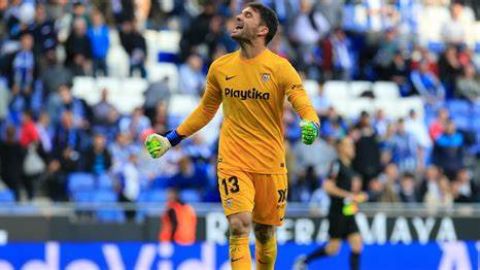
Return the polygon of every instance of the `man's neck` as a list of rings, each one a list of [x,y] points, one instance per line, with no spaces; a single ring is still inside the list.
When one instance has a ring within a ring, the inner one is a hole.
[[[241,50],[240,51],[241,56],[246,59],[252,59],[256,57],[262,53],[267,47],[265,45],[263,40],[256,40],[249,43],[241,43],[240,46]]]
[[[348,158],[344,156],[339,156],[339,158],[344,165],[349,166],[351,164],[351,160]]]

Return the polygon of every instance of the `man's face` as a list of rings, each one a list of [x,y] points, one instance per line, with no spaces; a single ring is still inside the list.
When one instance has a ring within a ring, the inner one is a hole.
[[[250,7],[246,7],[240,14],[236,16],[236,23],[234,28],[231,33],[232,38],[238,41],[250,41],[256,39],[260,35],[265,36],[268,32],[268,28],[264,25],[262,25],[260,15],[259,13]]]
[[[339,151],[341,152],[339,153],[349,159],[353,159],[355,156],[355,146],[352,139],[348,138],[346,138],[341,142]]]

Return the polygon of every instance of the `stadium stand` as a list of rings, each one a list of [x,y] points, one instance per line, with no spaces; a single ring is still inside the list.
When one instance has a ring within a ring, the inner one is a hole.
[[[104,59],[98,59],[84,46],[80,48],[68,44],[68,37],[76,38],[75,28],[84,20],[87,28],[93,31],[92,15],[98,8],[98,1],[78,1],[87,8],[84,14],[74,15],[72,1],[18,1],[20,5],[34,5],[38,14],[43,7],[49,15],[42,21],[29,14],[18,15],[14,6],[1,10],[0,37],[0,109],[0,175],[6,187],[0,193],[0,202],[28,200],[20,190],[21,177],[10,172],[6,149],[16,146],[26,131],[21,117],[24,111],[32,111],[35,122],[35,139],[22,144],[24,150],[31,144],[38,145],[37,152],[46,165],[35,187],[35,199],[57,201],[112,203],[129,193],[128,201],[142,203],[165,202],[169,179],[181,172],[179,161],[186,157],[192,166],[205,168],[202,174],[207,176],[207,185],[182,190],[179,196],[187,202],[217,201],[215,168],[218,130],[221,124],[221,111],[206,129],[169,153],[163,160],[151,160],[142,149],[144,135],[152,131],[163,133],[177,126],[198,104],[202,93],[192,94],[181,89],[180,68],[192,54],[202,59],[201,73],[205,76],[211,62],[222,55],[237,49],[228,33],[233,14],[239,10],[242,0],[235,7],[218,0],[215,13],[207,18],[218,18],[221,23],[218,29],[213,24],[205,23],[200,5],[183,9],[176,6],[176,1],[155,1],[147,19],[139,21],[130,32],[134,9],[129,16],[105,13],[101,15],[108,26],[108,40],[100,44],[108,49]],[[346,1],[340,5],[318,3],[309,10],[327,21],[311,43],[296,34],[298,27],[313,27],[296,23],[295,19],[301,12],[296,5],[289,6],[282,18],[282,31],[272,43],[271,50],[289,59],[304,78],[304,85],[322,121],[321,146],[314,151],[331,151],[333,141],[343,136],[352,136],[359,142],[365,123],[359,124],[363,114],[376,136],[370,143],[382,153],[375,178],[382,177],[388,164],[400,167],[404,161],[401,153],[409,147],[397,131],[399,118],[404,119],[407,131],[413,138],[415,151],[425,153],[426,157],[415,161],[416,187],[420,187],[428,167],[443,165],[435,163],[434,155],[443,145],[437,138],[451,135],[444,131],[450,118],[461,134],[462,166],[472,171],[472,182],[478,182],[478,167],[480,148],[480,83],[478,79],[480,68],[480,23],[473,7],[454,1],[449,5],[441,1],[416,1],[422,16],[413,7],[382,1],[381,5],[392,13],[381,14],[380,24],[360,19],[368,10],[367,1]],[[301,182],[309,165],[326,166],[331,160],[311,159],[312,164],[291,164],[289,201],[309,203],[325,177],[323,172],[317,171],[307,180],[312,186]],[[92,171],[86,168],[85,152],[92,147],[95,134],[103,134],[111,161],[107,161],[97,152]],[[290,107],[285,108],[285,135],[291,150],[298,148],[297,120]],[[119,207],[109,212],[96,212],[94,216],[106,222],[124,222],[127,217]],[[467,81],[469,96],[460,95],[456,81],[460,79]],[[413,84],[410,75],[423,67],[427,68],[426,72],[418,72],[423,84]],[[50,32],[39,32],[40,27],[50,22],[56,25]],[[353,12],[355,16],[329,16],[336,7],[339,13]],[[71,85],[72,97],[59,91],[62,85]],[[474,78],[464,78],[463,71],[474,66]],[[15,131],[15,141],[8,140],[6,135],[9,128]],[[434,96],[437,89],[445,89],[445,97]],[[107,75],[96,69],[105,62]],[[147,213],[141,210],[135,214],[140,221]],[[310,154],[307,150],[295,154],[304,158]],[[454,173],[449,180],[453,187],[456,180]],[[272,1],[262,1],[277,9]],[[437,116],[445,109],[447,117]],[[451,193],[453,202],[460,195]],[[416,201],[423,202],[424,198],[419,196]],[[370,192],[368,184],[362,188]],[[193,179],[202,177],[199,172]]]

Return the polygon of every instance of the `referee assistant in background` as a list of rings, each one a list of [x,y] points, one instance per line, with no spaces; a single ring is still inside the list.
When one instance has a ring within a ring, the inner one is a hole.
[[[308,255],[300,257],[295,264],[294,270],[304,270],[308,268],[308,264],[313,261],[322,257],[336,255],[339,251],[343,240],[347,239],[351,247],[350,261],[350,269],[354,270],[359,269],[360,261],[360,255],[362,251],[362,241],[355,219],[355,214],[358,210],[357,204],[363,202],[367,199],[367,195],[362,192],[356,193],[352,192],[352,183],[355,177],[355,173],[351,167],[351,162],[355,155],[355,147],[351,138],[345,137],[337,142],[337,147],[338,159],[332,163],[327,179],[324,183],[323,187],[332,199],[328,216],[329,224],[329,233],[330,239],[327,244],[319,248]]]

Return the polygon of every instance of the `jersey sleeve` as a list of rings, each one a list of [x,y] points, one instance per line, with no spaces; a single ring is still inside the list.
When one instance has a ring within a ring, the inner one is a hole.
[[[195,110],[178,126],[177,131],[179,135],[187,137],[193,134],[208,124],[215,115],[222,101],[222,97],[221,90],[216,79],[214,75],[216,71],[214,64],[212,64],[207,75],[206,84],[204,94],[199,104]]]
[[[312,121],[318,124],[320,123],[319,119],[303,86],[302,81],[298,73],[288,61],[285,61],[282,65],[279,73],[281,86],[284,90],[289,102],[291,103],[295,111],[299,114],[302,119]]]
[[[331,180],[336,182],[336,180],[338,176],[340,169],[340,163],[337,161],[333,161],[330,165],[327,175],[327,178]]]

